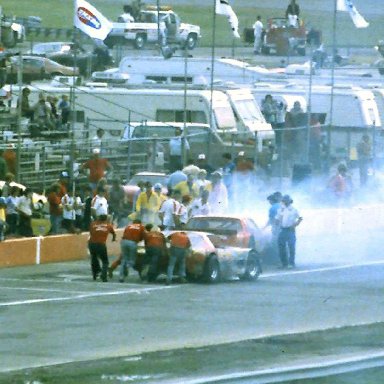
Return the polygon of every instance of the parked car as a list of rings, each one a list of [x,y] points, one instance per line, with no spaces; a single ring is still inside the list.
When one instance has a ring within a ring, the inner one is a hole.
[[[30,52],[32,54],[46,57],[63,65],[68,66],[74,66],[78,67],[82,75],[86,75],[90,74],[94,71],[101,71],[112,65],[114,61],[107,48],[101,45],[94,48],[92,52],[88,51],[79,44],[71,42],[51,42],[47,43],[39,43],[34,45]]]
[[[34,56],[22,56],[22,68],[23,82],[27,83],[36,80],[40,80],[52,78],[55,76],[68,76],[79,75],[79,69],[62,65],[47,58]],[[12,56],[10,59],[11,63],[7,75],[7,83],[17,83],[19,60],[19,56]]]
[[[192,231],[203,231],[223,236],[225,240],[226,245],[229,246],[244,248],[250,248],[256,251],[257,253],[261,253],[265,246],[267,240],[261,230],[254,221],[254,220],[248,217],[230,216],[193,216],[188,222],[185,229]]]
[[[261,263],[258,254],[254,249],[248,248],[241,248],[227,245],[225,238],[214,234],[201,232],[186,231],[191,243],[191,252],[187,255],[186,264],[187,277],[191,280],[200,280],[209,283],[216,283],[222,280],[232,278],[236,276],[243,280],[255,281],[262,272]],[[136,262],[135,268],[139,273],[141,278],[145,280],[148,269],[148,260],[146,260],[144,252],[139,252]],[[158,263],[158,274],[166,273],[169,260],[169,252],[167,248],[164,252]],[[168,236],[175,231],[163,233]]]

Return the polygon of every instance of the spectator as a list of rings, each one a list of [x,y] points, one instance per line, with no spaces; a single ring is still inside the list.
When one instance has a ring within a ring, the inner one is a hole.
[[[103,138],[105,134],[105,133],[104,129],[101,128],[97,129],[96,134],[92,139],[91,146],[93,151],[95,149],[100,149],[100,154],[103,155],[104,155],[104,145]]]
[[[11,185],[14,180],[14,174],[9,172],[7,172],[5,176],[5,182],[2,188],[2,196],[4,197],[8,197],[12,188],[12,185]]]
[[[97,220],[91,223],[90,228],[90,237],[88,245],[91,257],[91,265],[93,280],[96,280],[101,271],[101,278],[103,282],[107,282],[108,263],[109,265],[106,243],[107,238],[109,233],[113,234],[112,235],[112,241],[116,241],[116,234],[112,225],[107,222],[107,215],[100,215]],[[100,267],[99,259],[102,263],[102,267]]]
[[[93,193],[92,188],[88,185],[87,184],[84,188],[84,194],[83,192],[84,198],[84,207],[83,218],[82,227],[81,227],[83,231],[89,231],[91,222],[92,222],[92,207]]]
[[[155,216],[158,211],[160,204],[159,198],[157,194],[153,191],[151,182],[146,182],[145,187],[145,191],[141,192],[137,199],[136,204],[136,211],[141,221],[146,224],[150,223],[154,223],[155,219]]]
[[[98,148],[93,149],[93,154],[92,158],[85,162],[81,167],[82,170],[87,169],[89,170],[89,181],[90,185],[93,190],[96,188],[97,184],[101,178],[105,177],[107,171],[113,170],[112,166],[107,159],[100,157],[100,149]]]
[[[298,27],[299,25],[300,8],[298,4],[297,5],[296,0],[291,0],[286,10],[286,12],[285,16],[288,21],[288,25],[294,27]]]
[[[120,184],[120,180],[115,178],[112,182],[112,186],[109,192],[109,202],[108,200],[110,213],[112,216],[112,222],[116,224],[119,229],[121,222],[125,214],[127,215],[129,213],[125,211],[125,193],[123,188]]]
[[[32,197],[33,193],[31,189],[27,188],[22,192],[16,208],[19,215],[19,234],[23,236],[32,236],[31,217],[32,219],[33,208]]]
[[[261,53],[262,42],[263,30],[264,27],[262,22],[261,20],[261,16],[258,15],[256,21],[253,26],[254,32],[254,52],[256,55]]]
[[[196,164],[198,167],[198,168],[203,169],[207,172],[207,177],[209,180],[214,168],[207,162],[206,155],[202,153],[200,154],[199,154],[197,159]]]
[[[208,201],[212,214],[224,214],[228,207],[228,195],[227,190],[222,180],[222,175],[219,171],[215,171],[212,175],[212,189],[209,194]]]
[[[129,5],[124,5],[123,8],[124,13],[119,16],[117,21],[121,23],[133,23],[135,20],[132,14],[132,7]]]
[[[276,119],[277,109],[276,103],[272,96],[273,95],[267,94],[263,100],[261,105],[262,109],[262,112],[265,118],[267,123],[269,123],[274,127],[276,123]]]
[[[188,153],[190,149],[190,147],[187,139],[182,136],[183,131],[182,128],[177,127],[175,130],[175,136],[171,138],[169,143],[170,157],[169,161],[170,167],[170,172],[174,172],[183,168],[183,146],[185,152]]]
[[[91,214],[94,219],[102,215],[108,216],[108,202],[105,196],[106,192],[105,188],[101,187],[98,187],[96,195],[92,200],[91,205]]]
[[[193,217],[199,215],[209,215],[211,212],[210,206],[208,202],[209,194],[208,190],[203,190],[201,195],[202,196],[197,198],[191,203],[190,216],[191,217]]]
[[[280,152],[282,144],[283,129],[285,128],[286,115],[287,111],[287,107],[285,103],[281,102],[276,104],[276,120],[274,126],[273,126],[275,134],[275,142],[279,152]]]
[[[74,198],[75,221],[74,225],[76,232],[82,229],[83,223],[83,217],[85,205],[82,201],[81,194],[81,190],[80,192],[77,188],[76,191]]]
[[[4,152],[3,149],[0,149],[0,180],[5,180],[8,169],[7,170],[7,165],[6,161],[3,156]]]
[[[66,194],[69,188],[70,179],[67,171],[62,171],[59,176],[59,179],[58,184],[60,188],[59,195],[60,199]]]
[[[268,220],[264,228],[271,227],[271,232],[272,236],[270,244],[271,253],[275,256],[279,255],[278,254],[278,238],[280,231],[280,223],[276,219],[277,214],[282,206],[281,204],[282,196],[281,192],[277,191],[267,197],[267,199],[271,205],[268,212]]]
[[[119,282],[124,282],[126,276],[129,272],[129,268],[133,268],[136,262],[137,252],[137,244],[144,239],[145,233],[145,229],[140,220],[136,218],[131,225],[130,223],[124,230],[123,236],[121,242],[121,253],[122,257],[121,261],[120,270]]]
[[[191,198],[195,198],[199,196],[199,185],[195,182],[195,178],[193,174],[189,174],[186,181],[181,181],[180,183],[176,184],[175,189],[179,190],[182,196],[182,197],[187,196],[187,195],[193,197]]]
[[[7,233],[11,235],[15,235],[17,233],[18,217],[18,213],[17,208],[19,200],[19,188],[15,186],[14,186],[10,188],[10,193],[6,199],[6,206],[7,204],[6,213],[6,217],[7,227],[8,225]]]
[[[154,282],[158,274],[158,264],[161,258],[163,253],[167,251],[166,248],[166,241],[165,237],[163,233],[157,230],[155,230],[152,224],[148,224],[144,227],[146,231],[144,236],[145,244],[145,256],[148,263],[149,261],[149,268],[147,278],[149,282]]]
[[[9,145],[8,143],[6,150],[4,151],[3,156],[6,162],[7,168],[7,170],[13,174],[14,175],[16,175],[17,169],[17,156],[16,152],[14,148],[14,144],[10,143]]]
[[[67,192],[67,194],[63,196],[61,200],[63,220],[62,221],[62,228],[66,230],[69,233],[75,233],[75,206],[74,208],[75,201],[72,190],[71,190]]]
[[[170,256],[167,270],[167,274],[166,285],[170,285],[172,283],[172,279],[175,265],[178,263],[179,270],[178,273],[181,283],[186,283],[186,258],[191,245],[190,241],[186,233],[179,231],[181,232],[176,232],[170,235],[168,238],[170,241]]]
[[[361,140],[357,145],[357,149],[359,169],[360,182],[360,186],[364,186],[367,184],[369,167],[371,160],[371,154],[372,148],[370,139],[368,134],[364,134],[361,139]]]
[[[226,187],[229,194],[230,195],[231,195],[231,191],[233,179],[233,173],[235,170],[236,166],[232,159],[232,157],[230,153],[224,153],[222,157],[223,157],[224,161],[224,164],[222,168],[223,178],[223,182]]]
[[[31,92],[29,88],[26,87],[22,89],[21,104],[21,113],[22,117],[24,117],[28,118],[32,123],[34,120],[34,109],[30,106],[29,97],[29,96]],[[18,100],[17,105],[18,108],[20,100]]]
[[[60,233],[63,212],[62,209],[60,193],[60,185],[56,183],[52,184],[49,192],[47,198],[49,204],[49,208],[51,227],[51,234],[56,234]],[[66,192],[65,194],[64,196],[66,196]]]
[[[70,106],[67,95],[62,95],[61,100],[58,105],[58,109],[62,112],[60,112],[61,116],[61,125],[64,126],[69,122],[70,112]]]
[[[175,229],[179,222],[179,218],[178,214],[180,209],[181,193],[177,190],[172,191],[172,197],[165,201],[164,201],[159,210],[160,221],[163,227],[170,230]]]
[[[0,242],[4,241],[5,239],[5,234],[7,225],[6,222],[6,209],[7,207],[6,200],[2,195],[2,190],[0,190]]]
[[[337,173],[332,177],[328,183],[328,188],[331,193],[331,199],[337,202],[343,201],[349,198],[352,192],[352,182],[350,177],[347,172],[347,167],[343,164],[339,164],[337,168]]]
[[[37,125],[38,124],[40,131],[47,130],[52,130],[54,127],[52,112],[49,104],[45,99],[44,94],[40,93],[38,102],[35,104],[34,109],[34,114]]]
[[[199,189],[199,195],[201,195],[204,190],[210,190],[211,188],[211,183],[210,181],[206,179],[207,175],[207,171],[203,169],[198,172],[196,183]]]

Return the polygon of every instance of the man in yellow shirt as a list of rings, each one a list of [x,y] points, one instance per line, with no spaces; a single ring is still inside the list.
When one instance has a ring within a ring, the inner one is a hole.
[[[187,195],[192,197],[193,199],[199,196],[199,186],[196,182],[194,177],[193,174],[189,174],[186,181],[182,181],[177,184],[174,188],[175,190],[179,190],[181,194],[182,197],[187,196]]]
[[[150,223],[154,223],[156,215],[160,206],[160,198],[157,193],[153,192],[152,185],[149,181],[145,185],[145,190],[139,194],[136,203],[136,211],[141,221],[144,225]]]

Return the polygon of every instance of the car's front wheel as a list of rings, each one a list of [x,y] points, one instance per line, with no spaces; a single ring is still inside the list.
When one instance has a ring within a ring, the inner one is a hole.
[[[220,268],[218,260],[216,256],[215,255],[211,255],[206,261],[204,270],[204,274],[203,277],[205,282],[210,283],[217,283],[220,279]]]
[[[262,272],[261,262],[259,257],[256,252],[252,251],[248,255],[246,267],[244,274],[239,277],[243,280],[252,281],[253,281],[257,279]]]
[[[195,48],[197,43],[197,36],[194,34],[189,34],[186,40],[186,48],[189,50],[191,50]]]

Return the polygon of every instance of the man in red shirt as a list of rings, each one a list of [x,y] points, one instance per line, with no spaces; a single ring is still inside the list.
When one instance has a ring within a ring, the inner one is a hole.
[[[60,192],[61,189],[59,183],[55,183],[51,185],[50,191],[47,197],[49,204],[50,219],[51,225],[51,229],[50,234],[56,234],[60,233],[61,227],[62,216],[62,212]]]
[[[163,253],[166,248],[166,241],[165,237],[162,232],[153,229],[153,225],[148,223],[145,227],[146,230],[144,238],[145,242],[146,259],[149,264],[149,268],[147,278],[149,283],[155,281],[158,274],[158,263]]]
[[[136,219],[133,223],[126,226],[123,235],[121,242],[121,250],[122,258],[120,266],[120,271],[119,282],[124,282],[125,276],[128,275],[129,271],[128,267],[133,268],[135,264],[136,260],[137,250],[137,244],[144,239],[145,229],[140,220]]]
[[[93,154],[92,158],[87,161],[82,165],[81,170],[89,169],[89,183],[93,190],[95,190],[98,183],[100,179],[104,178],[106,171],[114,169],[107,159],[100,157],[100,149],[98,148],[93,149]]]
[[[181,232],[175,232],[168,236],[171,245],[170,250],[170,255],[168,267],[167,272],[167,276],[166,285],[170,285],[172,281],[173,273],[176,262],[178,262],[179,271],[178,275],[181,283],[186,283],[186,258],[188,253],[191,246],[190,240],[185,232],[179,231]]]
[[[113,234],[112,235],[112,241],[116,241],[116,234],[112,225],[112,224],[107,221],[107,215],[100,215],[97,220],[93,221],[90,226],[90,232],[89,249],[91,256],[91,264],[93,279],[96,280],[97,276],[101,270],[101,278],[103,282],[107,282],[108,261],[108,257],[106,243],[107,238],[109,233]],[[102,266],[100,269],[99,258],[102,262]]]

